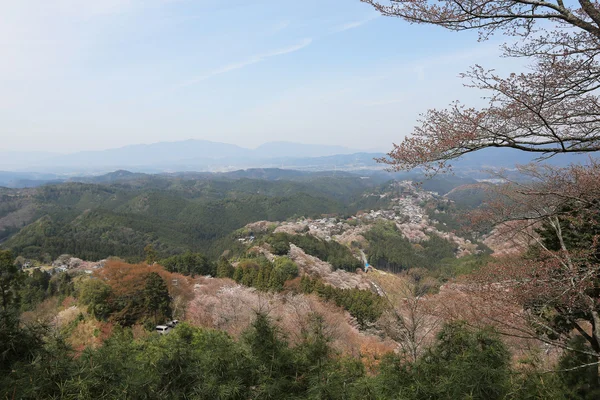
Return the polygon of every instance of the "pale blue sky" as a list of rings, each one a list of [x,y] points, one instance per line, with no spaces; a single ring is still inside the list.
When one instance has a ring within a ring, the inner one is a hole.
[[[436,27],[410,25],[400,20],[380,17],[368,6],[357,0],[307,0],[294,2],[269,0],[0,0],[0,136],[0,149],[19,150],[73,151],[117,147],[129,144],[179,140],[194,138],[226,142],[251,147],[274,140],[343,145],[360,149],[390,150],[391,144],[410,132],[419,114],[430,107],[442,107],[457,97],[476,104],[481,94],[464,88],[457,76],[471,64],[498,65],[498,42],[478,43],[473,33],[452,33]]]

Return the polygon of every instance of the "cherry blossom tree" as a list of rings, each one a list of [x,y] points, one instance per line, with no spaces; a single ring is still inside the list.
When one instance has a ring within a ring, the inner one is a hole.
[[[518,168],[526,180],[510,181],[503,185],[492,187],[496,195],[485,207],[470,214],[474,223],[494,223],[506,238],[516,234],[529,236],[531,245],[524,255],[500,258],[471,278],[467,291],[475,298],[485,299],[481,304],[493,309],[493,313],[480,312],[482,318],[499,327],[509,335],[540,340],[550,346],[564,349],[597,360],[591,364],[600,365],[600,179],[600,162],[591,159],[587,166],[573,165],[562,168],[534,164]],[[571,345],[577,335],[588,344],[582,348]],[[579,367],[590,367],[590,363]],[[600,380],[595,384],[600,387]]]
[[[435,336],[442,324],[442,320],[437,316],[436,307],[426,296],[437,283],[434,279],[425,277],[427,271],[415,268],[402,275],[395,283],[394,287],[386,286],[382,292],[389,305],[378,321],[376,325],[399,345],[401,355],[411,362],[416,362],[428,346],[433,343]]]
[[[437,25],[453,31],[477,30],[481,42],[496,34],[503,34],[511,39],[501,47],[504,57],[523,59],[530,65],[521,72],[501,76],[492,69],[476,65],[462,75],[466,85],[484,92],[488,104],[480,109],[456,101],[445,109],[426,111],[412,134],[399,143],[380,161],[397,170],[421,167],[430,174],[449,169],[451,161],[469,153],[488,148],[510,148],[534,154],[543,159],[562,153],[592,153],[600,150],[600,63],[600,3],[589,0],[426,0],[360,0],[371,5],[385,16],[400,18],[412,23]],[[528,180],[510,181],[495,188],[495,195],[486,208],[473,215],[473,221],[494,224],[503,235],[527,235],[533,244],[527,254],[499,261],[485,270],[468,286],[473,296],[480,295],[484,307],[493,305],[496,325],[503,325],[510,334],[538,340],[600,360],[600,232],[598,228],[600,189],[600,164],[591,159],[588,165],[563,168],[535,165],[520,167],[520,171]],[[575,336],[583,337],[588,344],[583,350],[569,346],[569,340]],[[497,307],[506,307],[506,315],[497,312]]]
[[[478,150],[494,147],[512,148],[537,154],[542,159],[561,153],[593,152],[600,150],[600,103],[598,95],[600,71],[598,56],[600,49],[600,5],[590,0],[567,2],[560,0],[392,0],[384,2],[373,0],[360,0],[371,5],[385,16],[398,17],[413,23],[437,25],[453,31],[476,30],[482,41],[497,33],[511,36],[517,40],[502,46],[503,56],[526,59],[530,66],[527,70],[504,77],[478,64],[462,75],[468,86],[487,92],[488,105],[483,108],[470,107],[457,101],[444,110],[427,110],[412,134],[394,147],[387,157],[380,160],[396,170],[422,167],[431,173],[450,168],[449,161]]]

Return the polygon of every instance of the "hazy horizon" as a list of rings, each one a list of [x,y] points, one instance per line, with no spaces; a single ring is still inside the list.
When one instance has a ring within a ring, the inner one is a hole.
[[[477,44],[476,33],[449,33],[440,28],[407,24],[396,19],[380,17],[371,7],[358,1],[326,0],[285,3],[272,1],[242,2],[150,0],[108,0],[101,3],[70,0],[27,0],[5,3],[0,18],[0,47],[7,62],[0,65],[0,114],[3,149],[15,151],[46,151],[63,153],[114,148],[135,144],[194,139],[230,143],[251,149],[265,142],[284,141],[326,145],[340,145],[352,148],[388,150],[412,130],[420,114],[433,107],[444,107],[458,97],[475,106],[481,102],[479,91],[464,89],[458,75],[474,63],[493,64],[497,71],[507,67],[509,60],[499,58],[498,45],[504,38]]]
[[[149,146],[161,144],[178,143],[193,141],[202,141],[220,144],[232,145],[249,150],[255,150],[266,145],[276,143],[283,143],[307,146],[343,147],[353,152],[378,153],[385,153],[391,150],[392,145],[390,144],[389,148],[379,148],[375,147],[367,148],[357,148],[335,144],[329,144],[305,143],[297,141],[278,140],[268,141],[251,146],[246,146],[231,142],[191,138],[186,139],[174,140],[164,140],[160,141],[135,143],[119,146],[113,146],[90,149],[76,149],[69,151],[57,151],[29,149],[15,149],[0,147],[0,152],[9,153],[45,153],[59,155],[66,155],[84,152],[89,152],[113,150],[137,146]]]

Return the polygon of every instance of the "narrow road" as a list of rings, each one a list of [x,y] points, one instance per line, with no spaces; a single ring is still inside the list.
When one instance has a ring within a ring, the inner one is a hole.
[[[361,257],[363,262],[364,268],[365,272],[369,266],[366,256],[362,249],[360,249]]]
[[[376,283],[371,280],[368,281],[375,290],[379,296],[384,297],[385,293],[381,287]],[[370,266],[367,260],[367,258],[365,254],[362,249],[360,249],[361,257],[363,261],[365,273]]]

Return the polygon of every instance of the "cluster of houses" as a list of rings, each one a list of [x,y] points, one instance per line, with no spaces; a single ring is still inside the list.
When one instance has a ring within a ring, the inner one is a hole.
[[[95,270],[104,267],[106,260],[102,260],[97,262],[93,262],[85,261],[75,257],[71,257],[70,255],[60,255],[52,264],[52,269],[56,272],[61,272],[69,270],[72,271],[78,271],[90,274]]]
[[[363,220],[372,221],[383,219],[400,223],[407,223],[418,224],[426,221],[428,217],[421,205],[438,197],[437,193],[425,191],[417,188],[412,181],[401,181],[393,184],[392,191],[397,197],[393,198],[390,209],[372,210],[366,213],[361,213],[358,217]]]
[[[37,269],[52,274],[69,271],[78,272],[82,272],[88,274],[92,274],[96,269],[103,268],[107,260],[103,260],[96,262],[89,262],[66,254],[60,256],[49,265],[45,265],[37,266],[28,261],[22,264],[22,269],[25,271],[30,271]]]

